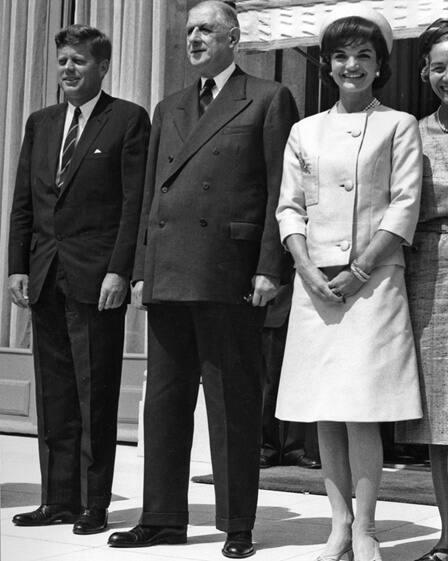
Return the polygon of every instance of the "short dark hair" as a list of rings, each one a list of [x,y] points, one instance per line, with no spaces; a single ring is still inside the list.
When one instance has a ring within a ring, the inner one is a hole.
[[[448,19],[440,18],[429,25],[419,38],[419,56],[421,75],[422,81],[428,81],[429,75],[429,55],[434,45],[448,40]]]
[[[82,43],[89,43],[90,47],[90,52],[97,62],[104,60],[109,60],[110,62],[112,48],[110,39],[102,32],[96,28],[82,24],[74,24],[66,27],[59,31],[55,36],[55,41],[57,49],[59,49],[67,45],[72,46]]]
[[[338,48],[350,45],[356,45],[365,42],[370,42],[375,50],[377,58],[380,63],[379,75],[373,82],[373,89],[378,89],[384,86],[391,76],[391,71],[389,63],[390,56],[385,39],[378,26],[372,21],[356,16],[352,16],[339,19],[330,24],[326,30],[322,39],[321,48],[321,54],[320,75],[323,81],[331,86],[336,87],[336,85],[330,74],[331,70],[331,56]]]

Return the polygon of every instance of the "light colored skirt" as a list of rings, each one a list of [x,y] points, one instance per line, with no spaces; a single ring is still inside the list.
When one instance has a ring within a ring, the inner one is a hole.
[[[357,294],[348,298],[345,304],[327,303],[310,292],[296,273],[293,298],[284,358],[278,395],[276,415],[280,419],[292,421],[311,422],[322,420],[348,422],[377,422],[419,418],[422,414],[415,351],[404,281],[404,270],[401,266],[390,265],[375,268],[370,279]]]
[[[423,409],[424,415],[422,419],[398,424],[396,428],[396,440],[400,442],[448,445],[448,234],[432,232],[416,232],[413,249],[408,251],[408,268],[406,273],[411,317],[416,343],[419,366]]]

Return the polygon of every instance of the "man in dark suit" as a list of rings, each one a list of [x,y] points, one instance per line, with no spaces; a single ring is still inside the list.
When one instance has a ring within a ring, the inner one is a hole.
[[[279,84],[249,76],[233,64],[240,33],[235,11],[221,1],[206,1],[190,9],[187,25],[187,52],[190,63],[201,72],[201,80],[164,100],[155,109],[134,274],[135,293],[148,307],[149,337],[148,378],[145,413],[145,468],[143,513],[139,525],[127,532],[116,532],[108,540],[113,547],[134,547],[185,542],[188,519],[187,495],[194,412],[200,378],[203,382],[207,406],[216,497],[216,526],[228,535],[222,552],[229,557],[247,557],[253,553],[251,530],[254,524],[258,489],[261,412],[261,335],[266,305],[276,294],[281,276],[283,256],[275,215],[282,170],[283,149],[292,123],[297,119],[297,109],[289,90]]]
[[[101,31],[87,26],[73,25],[56,34],[59,82],[68,102],[35,112],[28,119],[19,162],[11,215],[9,251],[9,288],[13,300],[18,306],[31,308],[33,332],[39,447],[42,482],[42,504],[36,511],[14,515],[15,525],[34,526],[74,521],[75,534],[89,534],[103,530],[107,524],[107,509],[110,502],[116,441],[117,413],[122,361],[125,313],[140,213],[150,126],[146,110],[134,104],[110,97],[101,90],[101,83],[108,70],[111,51],[110,41]]]

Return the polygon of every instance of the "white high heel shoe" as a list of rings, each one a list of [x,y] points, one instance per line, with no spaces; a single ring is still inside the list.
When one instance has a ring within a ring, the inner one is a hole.
[[[352,561],[354,560],[354,556],[353,551],[351,546],[343,552],[339,554],[333,555],[327,555],[323,554],[319,555],[316,561]]]

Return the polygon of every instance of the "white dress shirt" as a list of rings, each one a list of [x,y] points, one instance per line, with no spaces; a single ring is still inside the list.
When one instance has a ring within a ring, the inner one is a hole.
[[[79,107],[81,112],[79,116],[77,136],[77,142],[78,142],[87,122],[91,115],[95,106],[100,98],[102,92],[100,90],[97,95],[84,104]],[[65,120],[62,142],[61,144],[59,157],[58,174],[59,175],[61,168],[63,149],[66,137],[68,133],[73,117],[75,109],[75,106],[68,102],[67,110]]]

